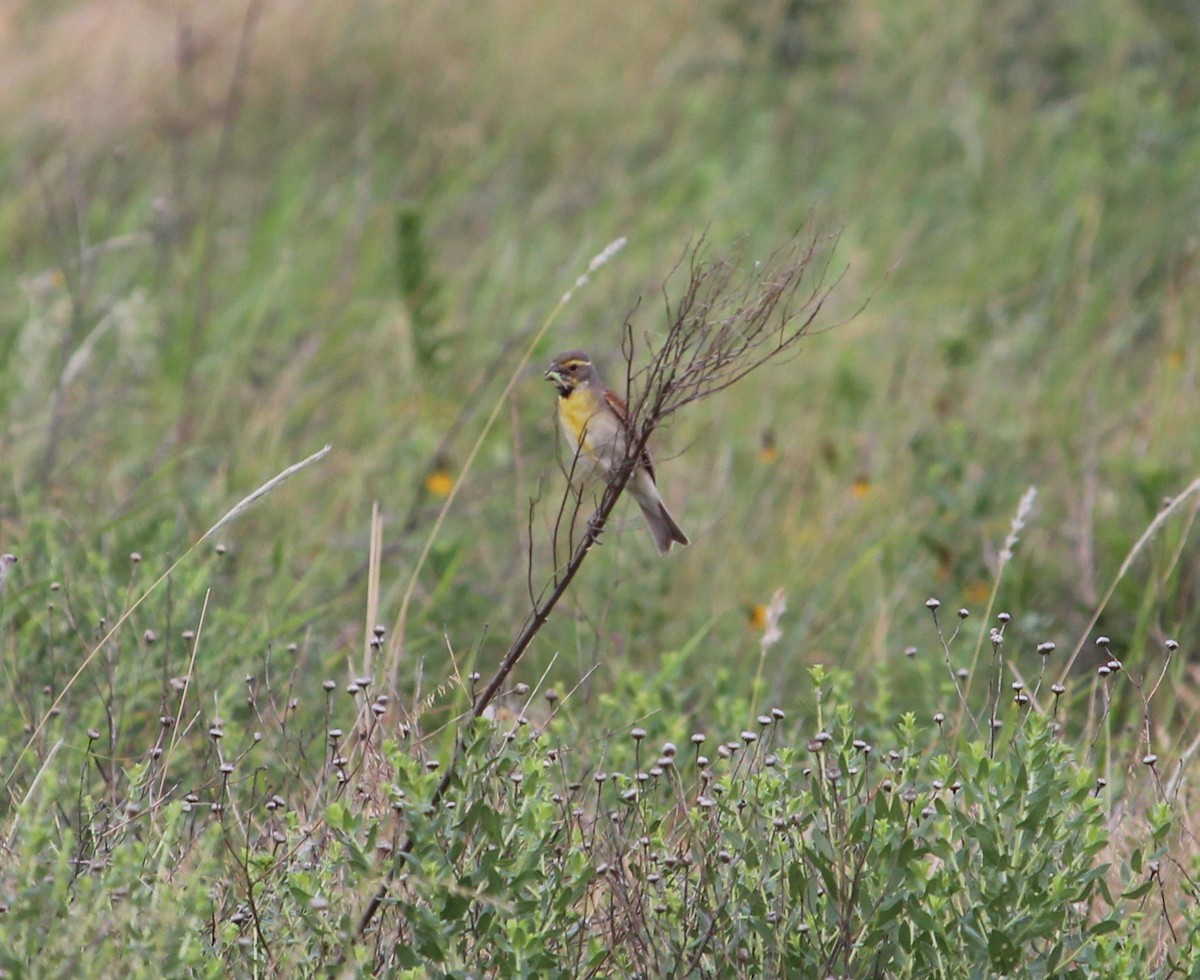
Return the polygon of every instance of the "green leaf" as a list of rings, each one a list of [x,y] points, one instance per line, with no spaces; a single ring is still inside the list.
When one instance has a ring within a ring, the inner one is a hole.
[[[453,892],[446,895],[442,908],[442,917],[447,921],[453,922],[463,917],[472,905],[472,897],[462,892]]]
[[[1121,893],[1122,898],[1134,901],[1139,900],[1149,893],[1153,886],[1153,879],[1148,879],[1141,884],[1125,891]]]

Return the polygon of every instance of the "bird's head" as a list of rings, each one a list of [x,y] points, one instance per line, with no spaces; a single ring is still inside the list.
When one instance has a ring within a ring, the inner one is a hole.
[[[582,351],[574,350],[559,355],[555,358],[543,377],[555,384],[560,396],[566,397],[578,388],[598,380],[598,374],[589,356]]]

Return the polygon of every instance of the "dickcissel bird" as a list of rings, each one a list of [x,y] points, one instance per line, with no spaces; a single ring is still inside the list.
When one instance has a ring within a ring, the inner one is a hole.
[[[582,351],[574,350],[558,355],[545,374],[545,378],[555,384],[558,394],[558,413],[561,424],[576,455],[577,465],[606,478],[619,467],[624,459],[631,433],[626,403],[602,381],[590,357]],[[686,546],[690,541],[669,513],[657,488],[653,464],[648,452],[644,452],[641,459],[629,478],[626,488],[638,504],[660,553],[667,553],[674,542]]]

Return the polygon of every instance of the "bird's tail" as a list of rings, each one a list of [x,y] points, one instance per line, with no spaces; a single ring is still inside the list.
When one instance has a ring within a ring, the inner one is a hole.
[[[653,496],[646,494],[635,495],[640,508],[659,552],[665,555],[674,543],[689,545],[689,539],[670,514],[660,496],[655,492]]]

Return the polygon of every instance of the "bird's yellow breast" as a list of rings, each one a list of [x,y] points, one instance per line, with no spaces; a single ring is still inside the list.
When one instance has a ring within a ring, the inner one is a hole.
[[[584,442],[581,448],[585,451],[591,451],[590,423],[603,407],[600,397],[589,387],[580,387],[559,399],[559,417],[564,430],[579,448],[581,434]]]

